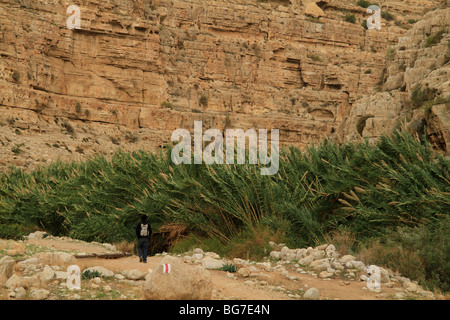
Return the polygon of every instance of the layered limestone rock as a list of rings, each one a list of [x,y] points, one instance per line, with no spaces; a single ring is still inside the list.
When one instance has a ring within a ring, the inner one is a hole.
[[[382,19],[382,30],[366,30],[362,24],[370,15],[354,2],[335,0],[318,1],[194,0],[122,0],[80,0],[75,3],[80,9],[80,28],[68,29],[67,21],[75,12],[66,11],[73,1],[4,0],[0,5],[0,144],[2,170],[10,165],[30,167],[59,158],[78,160],[95,153],[109,155],[118,147],[127,150],[153,150],[169,143],[172,131],[179,128],[192,130],[194,121],[201,120],[206,128],[215,128],[223,131],[227,128],[280,129],[280,144],[304,147],[333,135],[344,122],[353,105],[364,96],[375,94],[377,84],[384,75],[388,77],[385,85],[395,88],[403,74],[392,69],[384,72],[388,48],[394,46],[412,24],[408,20],[420,18],[424,12],[436,6],[439,0],[377,1],[382,8],[395,16],[394,20]],[[355,24],[345,20],[348,15],[355,15]],[[414,79],[421,76],[412,72],[405,78]],[[411,84],[406,79],[407,91]]]
[[[342,124],[339,133],[345,142],[360,137],[367,137],[373,140],[383,134],[389,133],[392,129],[404,125],[412,134],[426,134],[437,150],[450,154],[450,124],[449,120],[450,114],[450,8],[444,5],[440,8],[428,13],[400,38],[397,45],[388,48],[388,60],[383,77],[379,85],[380,92],[373,95],[363,97],[354,103],[348,117]]]

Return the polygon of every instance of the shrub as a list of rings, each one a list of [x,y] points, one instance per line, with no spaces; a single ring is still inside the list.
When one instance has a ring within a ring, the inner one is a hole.
[[[167,101],[165,101],[161,103],[161,107],[166,108],[173,109],[173,104]]]
[[[208,106],[208,99],[205,95],[201,95],[200,99],[199,100],[200,105],[204,106],[204,107]]]
[[[28,234],[32,231],[32,229],[24,227],[23,225],[17,224],[16,223],[12,224],[8,223],[6,224],[0,223],[0,239],[12,239],[16,240],[21,239],[24,235]]]
[[[442,39],[445,33],[446,33],[445,30],[441,30],[427,37],[425,45],[425,48],[430,48],[428,47],[434,46],[441,42]]]
[[[386,20],[389,21],[391,21],[395,19],[393,15],[389,12],[385,11],[383,12],[381,12],[381,17]]]
[[[357,5],[364,8],[368,8],[371,4],[369,1],[363,0],[359,0],[357,3]]]
[[[237,267],[235,265],[231,264],[224,264],[220,269],[221,271],[225,271],[229,272],[234,273],[237,271]]]
[[[414,89],[411,94],[411,100],[414,107],[417,108],[422,106],[427,102],[432,100],[435,99],[435,98],[437,94],[437,90],[433,88],[433,89],[426,87],[423,89],[419,85],[414,88]]]
[[[75,108],[76,113],[79,114],[82,112],[81,104],[78,102],[77,101]]]
[[[391,61],[394,60],[395,54],[395,49],[393,47],[389,46],[387,49],[386,54],[386,59],[387,61]]]
[[[345,21],[348,22],[355,24],[356,22],[356,18],[354,14],[347,14],[345,17]]]
[[[18,71],[14,71],[12,75],[12,77],[15,82],[19,82],[20,80],[20,73]]]
[[[93,279],[97,277],[101,277],[101,275],[99,271],[95,270],[84,270],[81,275],[81,279],[84,280],[88,280]]]
[[[11,149],[12,152],[17,155],[22,153],[24,151],[21,149],[24,145],[24,143],[20,143],[22,144],[17,144],[13,147]]]
[[[66,132],[67,134],[72,135],[76,132],[75,131],[71,124],[69,122],[65,121],[60,125],[66,130]]]

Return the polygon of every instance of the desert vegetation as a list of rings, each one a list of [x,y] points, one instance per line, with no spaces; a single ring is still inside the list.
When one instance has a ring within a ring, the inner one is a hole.
[[[60,236],[64,235],[87,241],[119,242],[133,240],[135,223],[143,213],[149,215],[153,230],[172,229],[179,233],[177,242],[172,245],[172,250],[183,250],[200,243],[218,253],[249,257],[267,255],[267,241],[282,241],[293,247],[305,247],[333,239],[339,250],[354,253],[371,252],[370,259],[375,259],[394,269],[408,268],[422,282],[445,290],[449,290],[449,243],[448,235],[450,204],[449,159],[433,152],[426,140],[396,131],[392,136],[383,136],[375,145],[367,142],[337,144],[326,140],[320,146],[312,146],[303,152],[292,147],[281,152],[279,174],[272,176],[262,176],[258,165],[173,165],[170,156],[171,149],[157,153],[140,151],[129,153],[118,151],[109,162],[102,155],[79,163],[55,163],[40,167],[29,173],[16,169],[0,176],[0,238],[18,238],[25,233],[38,229]],[[408,261],[414,261],[421,269],[411,267]]]

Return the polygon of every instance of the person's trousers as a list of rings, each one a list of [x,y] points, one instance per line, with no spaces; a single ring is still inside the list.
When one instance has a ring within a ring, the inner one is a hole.
[[[148,261],[147,260],[148,251],[149,239],[147,238],[139,238],[138,241],[138,251],[139,257],[143,259],[144,262]]]

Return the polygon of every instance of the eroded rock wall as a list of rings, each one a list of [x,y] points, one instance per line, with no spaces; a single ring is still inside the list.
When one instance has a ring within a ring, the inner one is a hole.
[[[412,25],[411,20],[419,20],[424,12],[435,7],[440,1],[379,1],[380,7],[394,16],[394,20],[382,19],[382,30],[366,30],[361,23],[370,16],[355,2],[332,0],[327,1],[185,0],[121,0],[47,0],[1,0],[0,5],[0,113],[1,165],[29,167],[57,159],[81,159],[94,153],[111,154],[117,146],[127,150],[144,149],[153,150],[169,142],[173,130],[180,128],[192,129],[195,120],[202,120],[205,128],[280,129],[280,144],[302,147],[336,134],[356,102],[377,92],[377,85],[386,74],[385,68],[388,48],[393,47]],[[80,6],[81,29],[69,29],[66,22],[70,15],[66,11],[70,5]],[[352,14],[356,23],[347,21]]]

